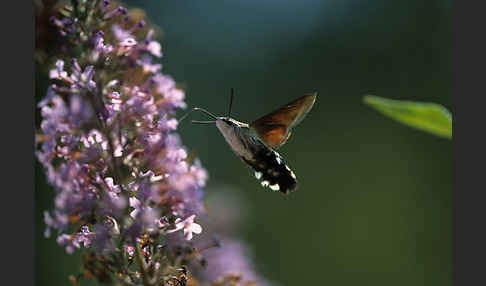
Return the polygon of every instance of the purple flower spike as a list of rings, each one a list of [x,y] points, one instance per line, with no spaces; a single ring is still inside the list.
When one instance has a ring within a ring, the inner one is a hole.
[[[104,19],[107,20],[112,17],[116,15],[126,15],[128,12],[126,8],[122,7],[118,7],[118,8],[112,10],[108,12],[104,15]]]
[[[207,249],[203,255],[207,262],[207,266],[206,271],[202,274],[207,281],[215,281],[222,280],[228,276],[237,276],[241,277],[242,281],[240,281],[241,285],[247,285],[247,283],[255,283],[260,286],[269,285],[269,283],[257,275],[255,269],[251,264],[249,258],[249,250],[245,244],[237,240],[225,239],[221,239],[221,247]]]
[[[98,60],[101,55],[105,55],[111,53],[114,49],[112,45],[105,45],[103,35],[104,37],[104,35],[103,31],[98,31],[94,36],[93,41],[94,45],[94,49],[92,53],[92,58],[95,63]]]
[[[112,239],[113,235],[111,230],[109,226],[104,223],[101,223],[94,226],[94,235],[92,240],[91,241],[93,245],[95,250],[100,253],[104,251],[106,251],[110,250],[114,247],[113,244]]]
[[[128,12],[126,8],[122,7],[118,7],[117,9],[119,13],[123,14],[121,15],[126,15]]]
[[[67,73],[68,72],[64,71],[64,61],[60,60],[57,60],[56,63],[56,68],[51,70],[50,69],[49,76],[52,79],[57,79],[62,80],[66,78],[67,77]]]
[[[181,230],[183,230],[186,240],[191,240],[193,236],[193,233],[198,234],[202,233],[202,227],[198,224],[194,222],[195,216],[196,215],[192,215],[187,218],[183,220],[179,218],[175,220],[175,228],[171,230],[168,230],[167,233],[172,233]]]
[[[230,238],[224,239],[221,248],[214,249],[211,230],[219,229],[204,220],[207,216],[203,200],[208,174],[198,159],[192,157],[177,133],[178,123],[174,113],[186,107],[184,90],[177,87],[174,78],[162,72],[162,64],[156,61],[163,56],[161,44],[153,39],[154,32],[149,26],[147,35],[139,35],[148,23],[140,19],[127,30],[128,11],[113,1],[105,0],[94,6],[90,1],[77,1],[80,11],[91,16],[74,19],[73,15],[61,19],[51,18],[51,22],[64,37],[60,47],[46,54],[55,54],[58,58],[49,58],[46,62],[56,64],[49,72],[49,78],[54,81],[47,90],[46,95],[38,104],[41,116],[40,129],[36,137],[36,156],[44,168],[47,180],[54,190],[54,209],[44,212],[45,237],[54,236],[66,252],[83,251],[84,273],[103,284],[106,277],[115,277],[127,285],[182,285],[187,272],[198,281],[197,285],[210,285],[230,275],[243,275],[241,282],[257,281],[266,284],[256,273],[248,258],[248,254],[243,244]],[[183,261],[187,266],[176,268],[172,267],[174,261]],[[207,270],[197,266],[203,258],[207,263]],[[62,59],[71,59],[67,65]]]
[[[139,28],[142,28],[146,25],[145,21],[141,20],[137,23],[137,27]]]
[[[128,38],[134,37],[131,34],[131,32],[123,29],[118,25],[117,26],[116,24],[112,26],[112,30],[114,35],[118,40],[118,41],[122,41]]]
[[[103,0],[101,4],[103,8],[107,8],[110,4],[110,1],[108,0]]]
[[[161,47],[160,43],[159,43],[155,41],[150,41],[147,45],[147,50],[153,55],[157,57],[162,57]]]

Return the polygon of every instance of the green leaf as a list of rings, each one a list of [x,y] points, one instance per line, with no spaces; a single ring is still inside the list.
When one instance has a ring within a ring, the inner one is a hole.
[[[395,120],[411,127],[425,131],[444,138],[452,139],[452,115],[446,108],[439,104],[433,103],[425,103],[402,100],[393,100],[371,95],[366,95],[363,99],[364,103],[374,108],[383,114]]]

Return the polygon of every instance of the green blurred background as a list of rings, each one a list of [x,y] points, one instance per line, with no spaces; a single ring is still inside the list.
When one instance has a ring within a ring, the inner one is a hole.
[[[249,122],[307,92],[316,91],[320,94],[313,108],[280,152],[297,175],[300,185],[297,192],[287,196],[264,190],[254,178],[251,171],[232,153],[215,126],[190,125],[189,120],[178,128],[184,144],[201,159],[210,176],[207,193],[224,183],[241,190],[252,210],[240,235],[252,247],[259,272],[265,277],[282,285],[452,285],[452,142],[401,125],[377,113],[361,102],[363,94],[373,94],[389,98],[436,102],[451,108],[451,1],[398,1],[318,0],[296,1],[285,0],[205,1],[134,1],[125,1],[128,7],[144,8],[150,20],[162,29],[163,70],[186,87],[187,105],[204,107],[219,115],[226,115],[230,88],[236,88],[232,116],[239,121]],[[68,285],[67,275],[79,270],[79,254],[69,255],[51,239],[43,238],[42,210],[52,207],[53,190],[45,183],[43,172],[36,161],[36,272],[38,285]],[[38,100],[46,84],[36,82]]]

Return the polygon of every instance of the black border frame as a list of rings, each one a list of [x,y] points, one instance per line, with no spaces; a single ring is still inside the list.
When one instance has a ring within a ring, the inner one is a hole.
[[[481,135],[482,131],[482,119],[484,112],[484,105],[475,103],[476,99],[484,99],[484,68],[486,64],[484,36],[484,9],[483,5],[472,6],[471,3],[477,4],[482,2],[472,2],[456,1],[453,6],[453,40],[452,44],[453,56],[452,94],[453,100],[453,285],[486,285],[486,279],[483,260],[486,255],[484,228],[485,208],[485,194],[483,184],[485,154],[484,150],[485,142]]]
[[[34,224],[34,152],[35,148],[34,139],[34,83],[34,75],[35,15],[33,1],[14,1],[4,6],[3,37],[3,60],[6,61],[3,65],[2,87],[3,107],[2,119],[4,129],[2,133],[3,155],[3,165],[2,208],[3,212],[2,239],[8,239],[2,243],[2,257],[6,263],[7,267],[2,269],[4,284],[31,285],[35,284],[34,261],[34,245],[35,239]]]

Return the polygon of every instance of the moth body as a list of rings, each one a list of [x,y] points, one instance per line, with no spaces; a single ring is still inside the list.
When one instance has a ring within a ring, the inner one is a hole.
[[[230,147],[237,156],[242,157],[248,160],[253,160],[253,155],[251,151],[251,144],[253,143],[248,141],[251,140],[250,131],[248,124],[240,122],[230,118],[220,118],[216,121],[216,125]]]
[[[254,130],[248,124],[237,121],[231,118],[217,118],[216,125],[219,130],[234,153],[247,164],[254,169],[255,177],[260,180],[263,187],[267,187],[274,191],[279,191],[285,193],[295,190],[297,183],[295,175],[285,163],[280,155],[272,149],[266,146],[257,136]]]
[[[232,151],[244,162],[253,168],[255,177],[258,179],[263,187],[267,187],[273,191],[279,191],[286,194],[295,190],[297,186],[297,182],[296,177],[292,170],[287,166],[283,159],[275,150],[284,144],[290,136],[292,128],[296,126],[306,115],[312,107],[316,99],[317,93],[305,95],[258,119],[249,124],[238,121],[230,117],[231,108],[233,96],[231,96],[230,106],[228,116],[224,117],[218,117],[201,108],[195,107],[190,111],[200,111],[214,119],[210,121],[192,121],[195,123],[210,124],[214,123],[225,139]],[[181,120],[190,113],[187,113]]]

